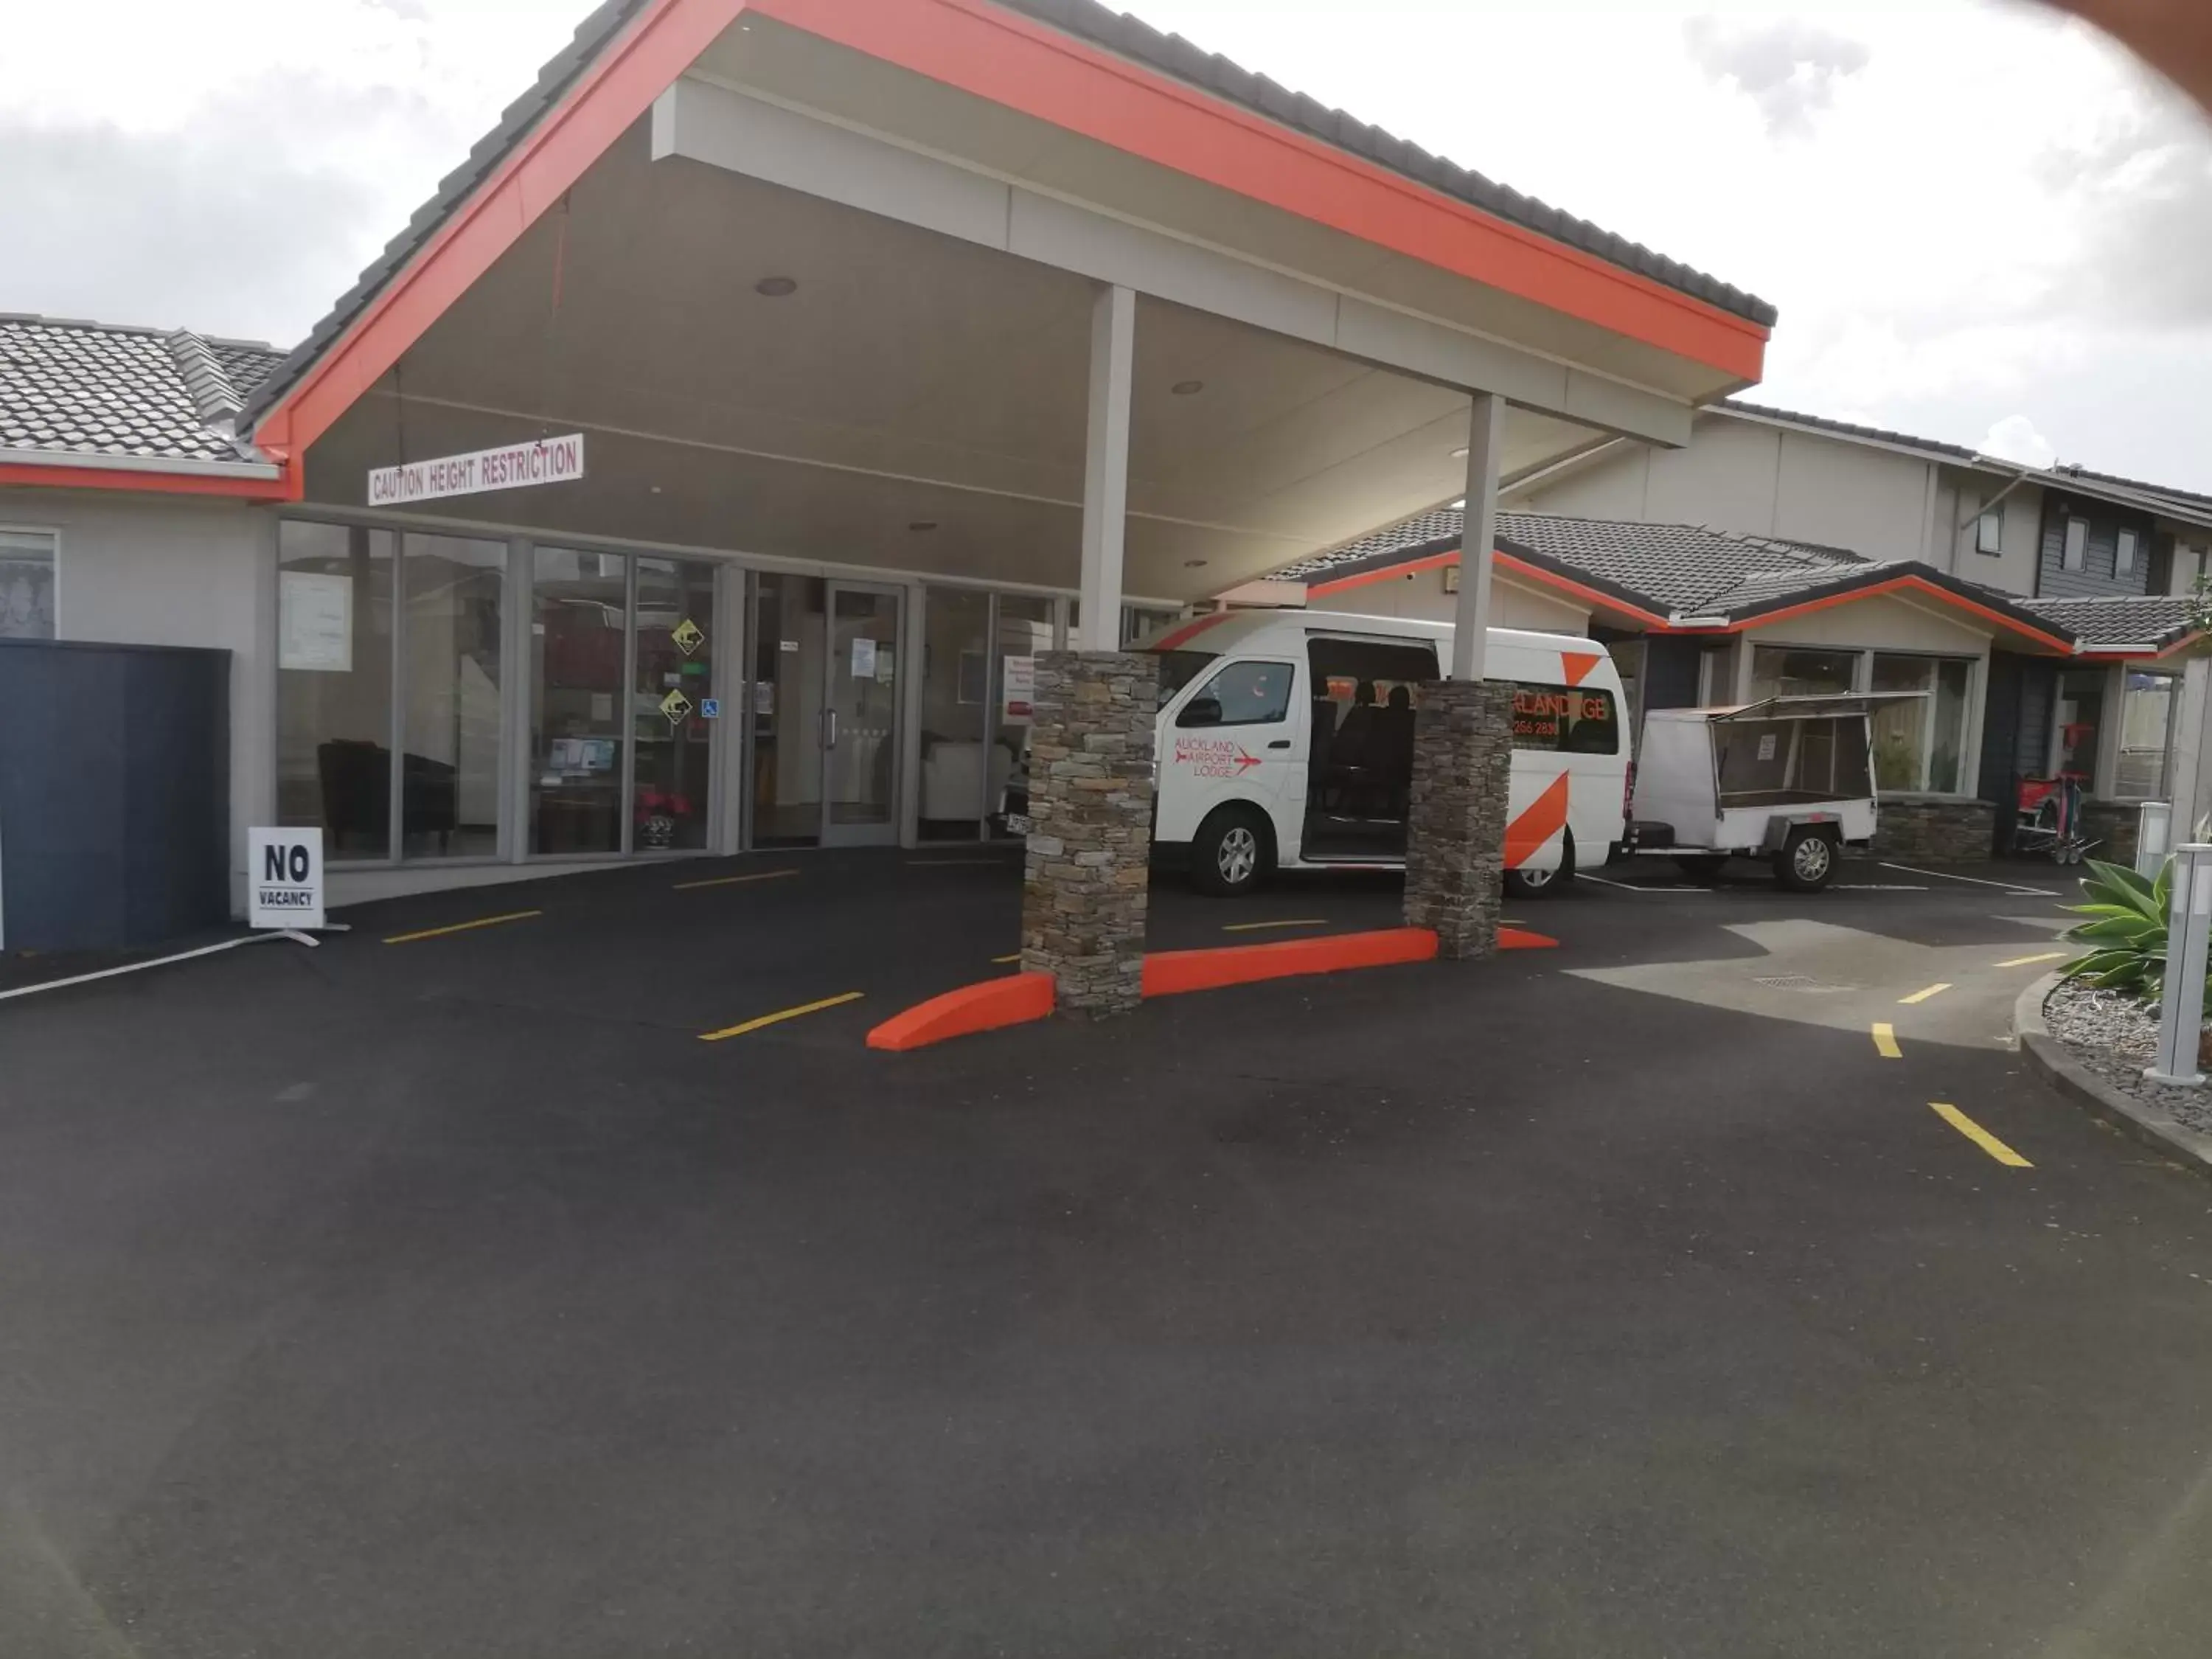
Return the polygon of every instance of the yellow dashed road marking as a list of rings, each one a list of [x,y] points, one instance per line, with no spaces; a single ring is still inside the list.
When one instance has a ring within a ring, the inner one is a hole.
[[[993,957],[994,965],[1005,965],[1020,963],[1023,953],[1017,952],[1012,954]]]
[[[2011,968],[2035,964],[2063,959],[2069,953],[2062,951],[2047,952],[2010,959],[1994,964],[1999,968]]]
[[[1930,1103],[1931,1109],[1946,1121],[1999,1163],[2008,1167],[2026,1169],[2033,1167],[2029,1161],[1976,1123],[1954,1105],[1943,1103]]]
[[[1871,1028],[1874,1043],[1882,1057],[1899,1060],[1902,1056],[1892,1024],[1886,1023],[1875,1023]]]
[[[541,910],[535,909],[489,916],[453,925],[387,937],[383,942],[388,945],[397,945],[443,937],[538,917],[544,913]]]
[[[860,1000],[865,994],[851,992],[760,1017],[733,1026],[700,1035],[699,1041],[714,1042],[742,1036],[773,1025]]]
[[[1292,919],[1287,920],[1249,922],[1224,925],[1223,931],[1231,933],[1323,926],[1328,925],[1327,919]]]
[[[1911,1006],[1923,1003],[1951,988],[1950,982],[1939,982],[1914,994],[1899,999],[1900,1006]]]
[[[673,890],[683,891],[760,882],[796,876],[801,872],[796,868],[758,872],[683,883],[674,884]]]

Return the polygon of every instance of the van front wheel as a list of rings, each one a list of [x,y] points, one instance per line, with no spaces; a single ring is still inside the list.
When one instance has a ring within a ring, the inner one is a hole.
[[[1231,807],[1218,810],[1202,824],[1192,844],[1191,877],[1194,886],[1203,892],[1215,896],[1238,896],[1256,890],[1265,881],[1273,861],[1272,839],[1266,819],[1252,807]]]
[[[1577,872],[1574,847],[1571,832],[1564,832],[1560,864],[1555,870],[1526,869],[1508,869],[1504,873],[1504,890],[1509,896],[1517,898],[1532,899],[1552,896],[1573,884]]]

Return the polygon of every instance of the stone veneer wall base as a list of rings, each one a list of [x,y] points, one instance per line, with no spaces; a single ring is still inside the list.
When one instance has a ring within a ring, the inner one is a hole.
[[[1093,1019],[1133,1011],[1141,1001],[1150,872],[1153,736],[1157,711],[1157,659],[1148,654],[1052,652],[1037,654],[1030,760],[1030,835],[1028,838],[1023,915],[1023,969],[1054,975],[1060,1013]]]
[[[1496,681],[1448,681],[1424,687],[1416,722],[1404,908],[1407,924],[1436,932],[1440,957],[1468,960],[1495,952],[1503,902],[1504,848],[1510,787],[1513,685]]]

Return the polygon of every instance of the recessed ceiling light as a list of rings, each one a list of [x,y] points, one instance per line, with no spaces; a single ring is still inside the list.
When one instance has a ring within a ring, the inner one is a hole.
[[[1200,558],[1183,561],[1184,568],[1195,569],[1205,568],[1209,563],[1207,560]]]
[[[908,528],[910,532],[917,533],[926,533],[936,531],[939,526],[937,521],[918,520],[910,522]]]
[[[1204,390],[1205,383],[1201,380],[1194,379],[1177,382],[1170,387],[1172,395],[1182,397],[1194,396]]]
[[[799,285],[795,278],[786,276],[774,276],[761,279],[755,285],[755,292],[765,297],[775,298],[786,297],[794,293]]]

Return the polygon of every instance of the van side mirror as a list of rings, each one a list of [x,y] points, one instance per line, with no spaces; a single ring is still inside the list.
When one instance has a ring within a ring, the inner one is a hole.
[[[1177,724],[1180,728],[1220,725],[1223,716],[1223,708],[1218,698],[1203,695],[1187,704],[1179,715]]]

